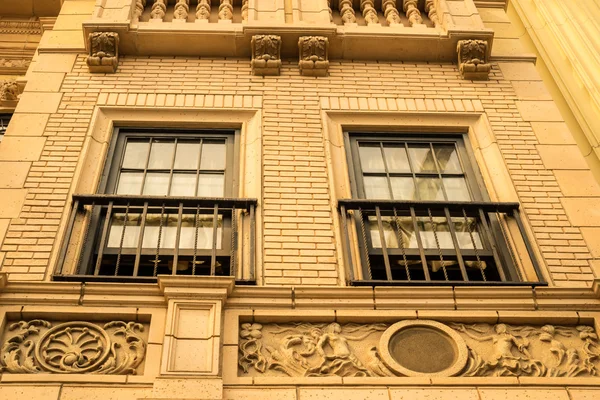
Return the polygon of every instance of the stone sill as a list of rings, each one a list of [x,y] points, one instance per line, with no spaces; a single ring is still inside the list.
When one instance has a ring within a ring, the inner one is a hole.
[[[133,25],[128,21],[117,22],[113,21],[91,20],[83,23],[85,37],[95,31],[115,32],[119,33],[120,43],[119,47],[121,55],[158,56],[218,57],[238,57],[251,58],[250,42],[253,35],[264,34],[280,35],[282,39],[281,58],[298,58],[298,40],[300,36],[326,36],[329,40],[329,59],[409,61],[455,62],[457,42],[464,39],[478,39],[487,40],[491,48],[494,34],[493,29],[465,27],[454,27],[444,31],[436,28],[349,26],[294,24],[199,24],[191,23],[185,24],[168,22],[160,23],[145,22]],[[52,47],[44,47],[41,52],[53,51]]]

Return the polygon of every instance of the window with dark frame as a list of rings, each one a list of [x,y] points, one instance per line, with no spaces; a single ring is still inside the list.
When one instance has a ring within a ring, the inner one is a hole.
[[[339,200],[346,246],[349,246],[349,225],[354,220],[359,242],[363,281],[376,282],[518,282],[523,280],[516,267],[515,258],[507,244],[501,218],[518,217],[518,203],[486,203],[485,190],[480,185],[465,145],[467,139],[461,134],[382,135],[358,133],[346,135],[353,196],[353,200]]]
[[[116,129],[98,195],[74,196],[73,222],[79,212],[86,212],[89,221],[77,267],[77,275],[93,277],[132,278],[153,278],[160,274],[185,275],[236,275],[237,226],[235,221],[242,211],[250,212],[253,223],[255,200],[231,198],[235,191],[235,130],[176,131]]]
[[[12,114],[0,114],[0,142],[1,142],[6,132],[7,128],[12,116]]]

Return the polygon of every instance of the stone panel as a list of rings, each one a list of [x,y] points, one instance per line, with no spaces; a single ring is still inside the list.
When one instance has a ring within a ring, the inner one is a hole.
[[[6,162],[0,161],[0,171],[3,171],[0,175],[0,188],[23,188],[27,175],[31,166],[31,162]]]
[[[577,171],[571,170],[555,170],[554,173],[558,183],[564,195],[570,197],[587,197],[596,196],[600,197],[600,186],[591,171],[587,170],[581,170]]]
[[[576,144],[567,125],[562,122],[532,122],[531,125],[536,136],[540,144]]]
[[[9,136],[4,138],[0,146],[0,161],[38,161],[42,152],[46,139],[42,137],[27,137]]]
[[[587,170],[589,168],[581,152],[577,146],[573,145],[569,146],[547,145],[538,145],[537,147],[544,164],[548,169],[574,169]]]
[[[600,203],[597,198],[563,198],[561,201],[570,220],[575,226],[588,227],[595,227],[600,226]]]

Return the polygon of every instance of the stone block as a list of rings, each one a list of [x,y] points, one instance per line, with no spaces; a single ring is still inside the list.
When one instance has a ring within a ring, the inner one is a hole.
[[[132,388],[113,386],[115,387],[89,386],[83,386],[79,385],[75,386],[67,384],[63,386],[60,396],[60,400],[79,400],[83,399],[90,400],[127,400],[150,397],[151,389],[149,388]]]
[[[41,113],[46,114],[57,113],[59,105],[62,98],[62,93],[50,93],[28,92],[24,92],[21,96],[20,100],[15,112],[34,113]]]
[[[542,80],[540,76],[533,63],[529,62],[499,62],[498,65],[503,75],[506,80],[515,81],[540,81]],[[501,10],[498,11],[502,12]]]
[[[33,72],[62,72],[66,73],[71,72],[77,57],[77,54],[39,54],[36,58],[36,62],[33,67]]]
[[[70,30],[76,30],[81,32],[82,28],[82,23],[85,21],[90,19],[90,16],[85,14],[75,15],[62,14],[58,16],[53,28],[53,31]]]
[[[18,400],[22,399],[35,400],[58,400],[60,391],[60,385],[56,384],[48,385],[28,385],[20,384],[16,385],[2,384],[0,387],[0,398],[8,400]]]
[[[0,218],[14,218],[18,217],[20,213],[27,193],[27,189],[0,189]]]
[[[65,73],[42,73],[32,72],[29,77],[26,87],[26,92],[57,92],[59,91],[65,76]]]
[[[204,340],[184,339],[172,339],[172,347],[170,372],[185,373],[209,373],[213,372],[218,364],[218,341],[213,339]],[[168,346],[168,339],[164,344]]]
[[[0,188],[23,188],[26,178],[30,168],[31,164],[30,162],[14,162],[8,161],[6,162],[0,161],[0,171],[2,172],[0,175]]]
[[[222,400],[223,386],[222,379],[214,378],[206,378],[200,379],[194,376],[194,379],[176,378],[171,379],[162,377],[155,380],[153,387],[152,397],[160,399],[189,399],[218,400]]]
[[[439,389],[435,388],[415,389],[408,388],[406,389],[391,389],[390,394],[391,400],[480,400],[476,388]]]
[[[591,171],[587,170],[555,170],[554,173],[558,183],[564,195],[568,197],[589,197],[596,196],[600,197],[600,186]]]
[[[9,136],[4,138],[0,146],[0,161],[36,161],[40,158],[46,139],[42,137],[31,137]]]
[[[515,400],[546,400],[550,399],[555,400],[569,400],[567,391],[563,389],[542,389],[538,388],[534,389],[509,388],[480,388],[479,391],[481,400],[504,400],[508,399]]]
[[[5,134],[5,137],[14,136],[43,136],[43,135],[49,116],[48,114],[38,114],[14,113],[12,117],[9,125]]]
[[[296,390],[292,388],[280,389],[270,388],[266,392],[264,388],[259,388],[253,389],[249,388],[237,389],[234,388],[230,389],[224,389],[224,395],[223,400],[266,400],[269,398],[280,400],[296,400]]]
[[[568,392],[570,396],[570,400],[595,400],[598,398],[599,390],[597,389],[580,389],[568,388]]]
[[[568,127],[564,122],[532,122],[531,125],[535,134],[538,139],[540,144],[576,144]]]
[[[95,0],[79,0],[75,1],[71,0],[65,2],[62,7],[60,14],[63,15],[85,15],[91,18],[96,2]]]
[[[516,93],[519,100],[552,100],[552,98],[544,83],[541,81],[513,81],[512,85]],[[496,42],[493,44],[496,45]]]
[[[600,227],[600,201],[596,198],[562,198],[561,201],[569,219],[573,225],[583,227]]]
[[[589,168],[582,154],[576,145],[538,145],[537,148],[541,158],[546,168],[551,169],[574,169],[587,170]]]
[[[39,49],[66,50],[72,51],[77,50],[85,51],[85,42],[81,31],[72,30],[74,31],[49,31],[45,32],[39,44]]]
[[[558,122],[563,121],[563,118],[556,104],[552,101],[516,101],[516,105],[522,117],[525,121]]]
[[[299,400],[329,400],[333,399],[356,400],[389,400],[388,391],[384,388],[334,388],[299,388]]]
[[[581,232],[586,243],[591,253],[594,258],[600,258],[600,228],[592,227],[585,227],[581,228]]]

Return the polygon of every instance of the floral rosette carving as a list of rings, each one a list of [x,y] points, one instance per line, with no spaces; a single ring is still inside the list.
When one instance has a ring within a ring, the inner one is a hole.
[[[12,373],[54,373],[71,374],[78,373],[101,374],[135,374],[138,366],[142,363],[146,350],[146,344],[140,334],[144,329],[142,324],[134,322],[112,321],[102,326],[87,322],[77,321],[61,323],[53,327],[49,321],[33,320],[28,322],[22,321],[10,325],[8,331],[17,331],[2,345],[0,361],[0,371]]]

